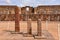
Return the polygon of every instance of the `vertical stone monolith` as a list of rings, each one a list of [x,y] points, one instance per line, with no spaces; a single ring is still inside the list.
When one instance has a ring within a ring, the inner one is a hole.
[[[31,28],[31,19],[28,19],[27,24],[27,30],[28,34],[31,34],[32,30],[31,32],[32,29]]]
[[[19,32],[20,31],[19,26],[19,8],[17,6],[15,9],[15,32]]]
[[[41,23],[41,19],[38,19],[37,22],[37,34],[38,36],[42,36],[42,30]]]

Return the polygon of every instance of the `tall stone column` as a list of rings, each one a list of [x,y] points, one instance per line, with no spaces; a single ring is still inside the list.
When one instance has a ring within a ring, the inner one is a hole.
[[[42,30],[41,23],[41,19],[38,19],[37,22],[37,34],[38,36],[42,36]]]
[[[31,34],[32,33],[31,28],[31,19],[28,19],[27,24],[27,30],[28,34]]]
[[[19,32],[20,31],[19,26],[19,8],[17,6],[15,9],[15,32]]]
[[[46,39],[46,36],[43,34],[42,33],[41,21],[41,19],[38,19],[37,22],[37,36],[34,36],[34,38],[39,39]]]
[[[33,37],[32,32],[31,21],[31,19],[28,19],[27,22],[27,33],[22,34],[26,37]]]

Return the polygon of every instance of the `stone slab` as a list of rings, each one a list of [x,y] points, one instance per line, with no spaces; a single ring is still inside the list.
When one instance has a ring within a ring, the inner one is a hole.
[[[35,39],[47,39],[46,36],[42,35],[43,36],[34,36]]]
[[[32,34],[24,33],[23,32],[23,36],[26,37],[33,37],[33,35]]]

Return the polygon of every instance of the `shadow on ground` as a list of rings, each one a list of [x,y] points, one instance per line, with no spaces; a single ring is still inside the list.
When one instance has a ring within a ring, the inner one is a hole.
[[[47,40],[56,40],[53,36],[49,31],[45,30],[44,32],[43,30],[43,34],[46,36]]]

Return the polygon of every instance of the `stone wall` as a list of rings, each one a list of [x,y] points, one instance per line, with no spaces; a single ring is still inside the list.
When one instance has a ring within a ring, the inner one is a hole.
[[[35,14],[39,14],[39,18],[43,21],[49,20],[52,21],[56,21],[60,20],[60,7],[56,5],[57,6],[53,5],[55,6],[39,6],[33,9],[35,9]]]
[[[19,7],[20,20],[22,21],[26,21],[27,20],[26,17],[27,17],[33,20],[34,21],[35,21],[40,18],[42,21],[47,21],[45,20],[52,21],[58,21],[59,20],[60,22],[60,6],[56,5],[57,6],[42,6],[34,7],[34,8],[29,6],[21,7]],[[14,21],[15,19],[15,6],[0,6],[0,21]],[[28,11],[27,9],[28,7]]]
[[[15,19],[15,7],[18,7],[16,6],[9,6],[5,5],[7,6],[0,6],[0,21],[14,21]],[[19,13],[21,13],[21,8],[19,6]]]

